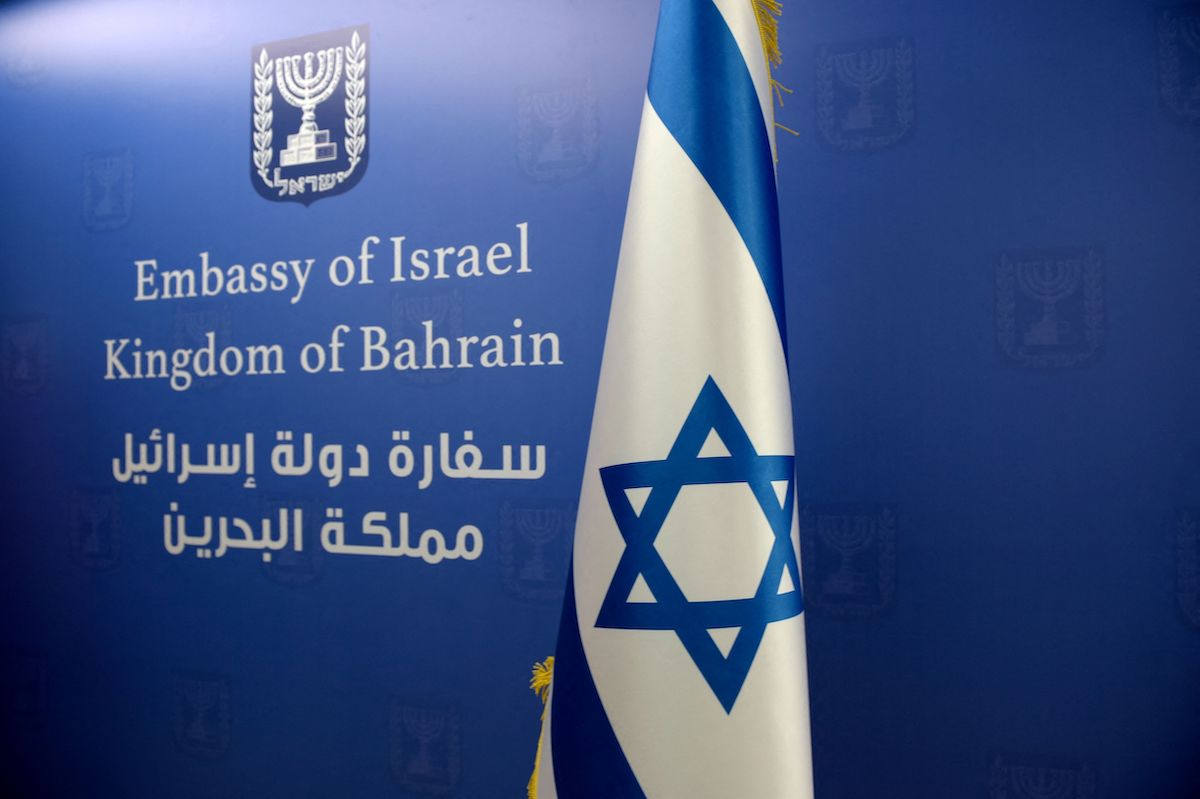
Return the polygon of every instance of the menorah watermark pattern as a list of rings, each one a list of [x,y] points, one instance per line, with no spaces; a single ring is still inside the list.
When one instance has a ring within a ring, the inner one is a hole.
[[[49,357],[49,330],[46,318],[39,315],[0,317],[0,384],[9,393],[20,395],[33,395],[41,392],[47,384]]]
[[[212,334],[216,342],[230,341],[233,337],[233,314],[228,304],[222,301],[211,300],[191,300],[186,305],[178,304],[174,308],[172,322],[174,347],[200,349],[208,344],[208,334]],[[191,391],[207,392],[222,389],[230,379],[219,370],[215,370],[213,374],[191,384]]]
[[[174,735],[177,746],[186,753],[201,758],[219,757],[228,751],[232,733],[231,690],[229,678],[223,675],[206,673],[178,672],[174,678]]]
[[[1084,365],[1096,360],[1101,353],[1105,335],[1104,275],[1102,250],[1098,247],[1002,253],[998,261],[995,278],[995,309],[998,347],[1004,358],[1022,366],[1051,369]]]
[[[252,128],[251,179],[260,195],[272,200],[295,201],[308,205],[318,199],[347,191],[361,180],[367,163],[367,24],[353,27],[255,46],[252,50]],[[282,149],[275,135],[277,125],[284,135]]]
[[[414,294],[411,289],[398,289],[393,292],[391,302],[391,313],[392,329],[396,338],[404,337],[422,341],[426,334],[424,324],[429,321],[437,336],[454,341],[464,334],[464,299],[461,291],[456,289],[437,289]],[[397,380],[416,385],[434,386],[448,384],[458,380],[460,369],[407,369],[403,370],[389,370]]]
[[[1097,791],[1097,779],[1095,770],[1089,763],[1057,761],[1047,757],[997,755],[992,762],[990,781],[990,799],[1095,799]]]
[[[576,506],[574,502],[565,501],[523,504],[506,501],[500,508],[499,541],[499,566],[504,587],[510,593],[520,598],[537,602],[561,602],[563,593],[570,550],[570,534],[575,521]]]
[[[896,144],[910,135],[916,119],[914,49],[911,39],[903,37],[823,46],[818,52],[816,76],[816,120],[822,138],[836,149],[848,152],[874,151]]]
[[[132,152],[128,147],[85,153],[83,161],[83,218],[86,227],[92,231],[101,232],[120,228],[129,222],[133,214],[134,183],[134,165]]]
[[[1176,510],[1173,522],[1176,553],[1176,593],[1178,606],[1183,618],[1190,624],[1200,628],[1200,508],[1184,508]]]
[[[852,618],[874,615],[886,609],[893,602],[896,578],[896,544],[897,510],[893,504],[803,504],[800,509],[801,546],[806,604],[808,608],[835,617]]]
[[[306,586],[317,581],[322,575],[325,561],[313,551],[318,548],[306,546],[300,552],[291,547],[274,552],[270,561],[263,561],[261,566],[265,574],[274,582],[287,586]],[[300,511],[303,525],[315,524],[319,517],[319,508],[312,496],[267,492],[259,497],[260,511],[263,518],[278,518],[280,511],[294,509]]]
[[[393,779],[410,793],[426,796],[452,796],[461,776],[461,748],[459,711],[451,706],[436,707],[420,704],[411,704],[399,699],[392,699],[390,720],[390,768]]]
[[[69,552],[73,561],[84,568],[101,571],[110,569],[117,565],[121,553],[122,537],[122,517],[120,495],[111,488],[76,487],[71,491],[69,503]]]
[[[1157,25],[1159,72],[1159,92],[1162,105],[1169,116],[1179,122],[1189,125],[1200,125],[1200,4],[1164,9],[1160,12]]]
[[[595,161],[599,143],[599,102],[591,79],[581,79],[551,86],[522,88],[518,97],[517,126],[517,157],[522,170],[535,180],[546,181],[566,180],[582,174]]]

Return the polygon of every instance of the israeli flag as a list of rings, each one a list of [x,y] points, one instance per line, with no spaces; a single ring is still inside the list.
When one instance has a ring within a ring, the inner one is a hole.
[[[608,329],[536,783],[536,799],[704,799],[809,799],[813,797],[804,627],[775,171],[772,85],[755,5],[775,7],[773,0],[662,0]]]

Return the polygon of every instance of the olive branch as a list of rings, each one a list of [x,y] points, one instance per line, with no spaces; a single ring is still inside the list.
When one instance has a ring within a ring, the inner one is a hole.
[[[272,104],[273,70],[265,47],[254,65],[254,110],[253,121],[254,129],[253,136],[254,150],[253,159],[259,175],[268,187],[275,187],[267,170],[273,157],[272,145],[273,135],[273,117]]]
[[[347,169],[336,174],[339,184],[351,175],[360,161],[365,147],[366,136],[365,131],[366,121],[365,116],[366,98],[365,93],[366,47],[356,30],[345,52],[345,124],[346,139],[344,144],[349,160]]]

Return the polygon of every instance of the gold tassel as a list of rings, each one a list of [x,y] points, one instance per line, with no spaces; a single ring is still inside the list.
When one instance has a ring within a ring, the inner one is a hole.
[[[543,662],[534,664],[530,683],[530,687],[543,703],[541,718],[544,727],[545,714],[548,708],[546,705],[553,677],[554,657],[550,656]],[[532,774],[527,787],[527,799],[537,799],[539,769],[542,746],[542,734],[539,733],[535,762]]]
[[[755,12],[769,74],[772,67],[778,67],[782,62],[782,54],[779,46],[778,35],[778,18],[782,13],[782,2],[778,0],[751,0]]]
[[[754,9],[767,68],[767,73],[774,101],[782,108],[784,104],[784,94],[793,94],[791,90],[776,79],[772,73],[773,68],[780,66],[782,62],[782,55],[778,35],[778,19],[783,10],[781,0],[750,0]],[[799,136],[798,132],[775,121],[774,126],[794,136]]]

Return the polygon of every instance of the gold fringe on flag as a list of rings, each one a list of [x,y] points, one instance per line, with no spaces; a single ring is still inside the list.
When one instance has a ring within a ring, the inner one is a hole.
[[[783,9],[781,0],[750,0],[754,9],[764,53],[771,90],[775,101],[782,108],[784,104],[784,94],[793,94],[791,90],[776,79],[772,70],[782,64],[782,52],[779,44],[778,31],[778,18],[782,13]],[[798,137],[798,132],[775,121],[774,126]]]
[[[782,55],[778,40],[778,18],[782,13],[782,3],[778,0],[751,0],[754,8],[768,69],[779,66],[782,62]]]
[[[530,687],[541,700],[543,704],[541,719],[544,723],[547,706],[546,706],[553,677],[554,657],[550,656],[543,662],[534,664],[530,683]],[[527,799],[537,799],[538,779],[543,736],[539,733],[535,762],[532,774],[527,787]]]

